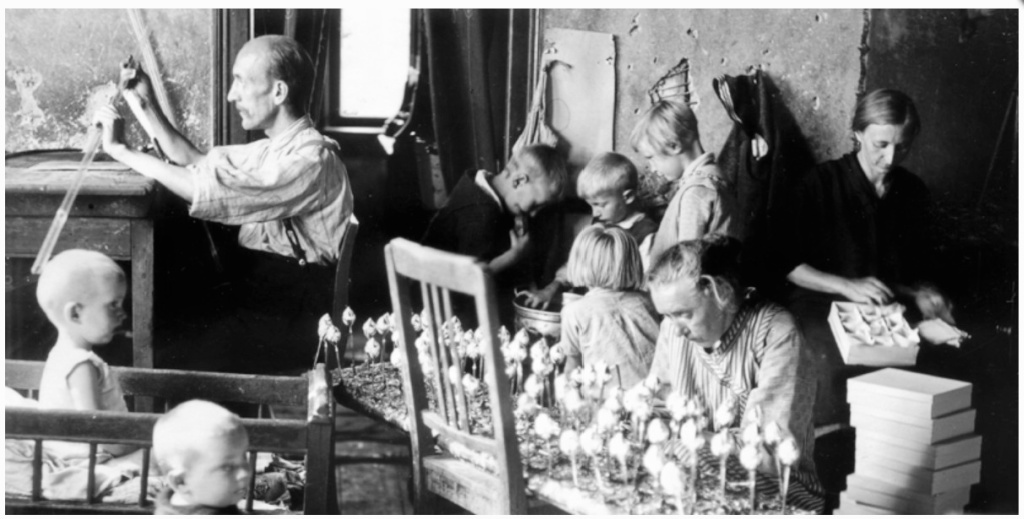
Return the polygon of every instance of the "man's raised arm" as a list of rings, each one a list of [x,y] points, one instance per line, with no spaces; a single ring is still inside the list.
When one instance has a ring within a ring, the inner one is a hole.
[[[151,137],[155,138],[166,157],[173,162],[183,166],[195,163],[205,155],[172,126],[153,95],[154,91],[149,77],[142,70],[129,67],[123,63],[121,71],[120,85],[126,90],[134,93],[140,102],[137,108],[133,106],[133,111],[137,119],[153,133]],[[125,95],[132,95],[128,91]]]

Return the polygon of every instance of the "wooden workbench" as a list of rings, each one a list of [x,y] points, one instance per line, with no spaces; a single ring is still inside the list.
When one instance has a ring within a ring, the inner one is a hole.
[[[130,281],[133,343],[133,364],[138,367],[153,368],[153,319],[154,215],[160,190],[155,182],[113,162],[94,162],[75,201],[66,225],[58,240],[54,253],[73,248],[97,250],[116,260],[131,261]],[[5,254],[7,258],[34,259],[77,169],[82,153],[73,152],[48,152],[5,159]]]
[[[641,515],[678,513],[674,505],[668,506],[653,480],[645,475],[628,485],[609,477],[611,472],[605,474],[607,489],[600,489],[590,469],[580,469],[580,486],[573,483],[569,461],[560,456],[553,465],[549,465],[548,458],[537,453],[549,447],[534,438],[526,440],[530,444],[524,448],[524,431],[530,428],[520,423],[516,427],[519,438],[528,494],[567,513],[577,515]],[[403,394],[400,372],[388,363],[370,365],[364,364],[340,370],[340,382],[334,389],[335,400],[343,406],[399,431],[408,432],[408,412]],[[778,514],[781,510],[781,502],[777,496],[765,496],[760,499],[757,514]],[[731,485],[729,491],[731,510],[743,510],[749,491],[745,488],[735,488]],[[701,496],[717,495],[718,475],[703,473],[701,479]],[[719,513],[708,499],[697,510],[698,514]],[[813,512],[790,507],[787,512],[794,515],[808,515]],[[581,466],[589,464],[584,456]]]

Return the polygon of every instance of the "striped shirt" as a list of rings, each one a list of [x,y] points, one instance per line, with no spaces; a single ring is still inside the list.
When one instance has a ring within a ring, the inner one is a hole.
[[[289,257],[296,257],[285,231],[284,219],[291,218],[301,247],[308,261],[317,264],[331,264],[337,261],[340,243],[353,208],[353,197],[346,169],[339,157],[337,143],[321,135],[307,117],[302,117],[276,137],[262,139],[248,144],[215,147],[202,159],[188,168],[193,172],[194,190],[190,213],[192,217],[233,225],[241,225],[238,241],[242,247]]]
[[[762,426],[774,422],[801,446],[801,457],[796,468],[815,481],[813,415],[815,384],[814,363],[793,318],[786,310],[772,303],[752,299],[744,302],[716,349],[709,353],[680,334],[669,318],[662,321],[651,371],[675,391],[701,399],[706,417],[712,417],[719,406],[728,401],[734,406],[734,416],[742,418],[731,426],[739,427],[756,420],[756,409],[760,409]]]

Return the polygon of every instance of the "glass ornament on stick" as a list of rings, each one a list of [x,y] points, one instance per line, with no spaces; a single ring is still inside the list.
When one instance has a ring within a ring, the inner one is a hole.
[[[577,456],[580,449],[579,435],[574,429],[565,429],[561,435],[559,443],[560,450],[569,457],[570,461],[574,486],[579,487],[578,467]]]
[[[782,507],[781,511],[782,515],[786,515],[787,509],[787,501],[791,470],[792,465],[796,463],[801,455],[796,441],[791,437],[787,437],[781,440],[776,450],[776,457],[782,465],[782,472],[780,476],[780,491],[782,499]]]
[[[658,480],[664,493],[674,498],[677,510],[680,515],[684,515],[684,478],[682,469],[676,462],[669,462],[663,466],[658,476]]]

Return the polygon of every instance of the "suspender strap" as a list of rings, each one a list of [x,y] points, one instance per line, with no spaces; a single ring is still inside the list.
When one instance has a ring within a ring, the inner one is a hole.
[[[307,263],[305,252],[299,243],[297,234],[295,230],[292,218],[287,218],[282,221],[285,228],[287,238],[295,256],[298,260],[300,266],[305,266]]]

